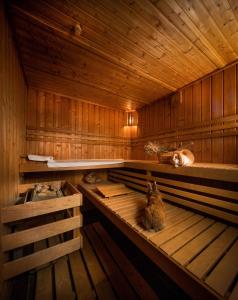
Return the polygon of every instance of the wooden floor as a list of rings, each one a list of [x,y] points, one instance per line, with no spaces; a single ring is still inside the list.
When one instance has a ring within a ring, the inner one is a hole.
[[[184,270],[188,274],[189,274],[204,287],[211,290],[220,299],[225,298],[231,300],[238,299],[238,265],[237,261],[238,245],[238,229],[234,227],[185,209],[166,203],[166,225],[164,229],[159,232],[149,232],[142,227],[140,222],[141,218],[141,214],[146,202],[145,194],[136,192],[126,195],[108,198],[104,198],[95,193],[93,185],[82,184],[81,187],[92,195],[97,202],[111,212],[156,248]]]
[[[27,292],[25,297],[19,297],[21,291],[19,287],[13,291],[12,300],[21,299],[50,300],[54,299],[61,300],[81,299],[84,300],[99,299],[104,300],[123,299],[158,299],[158,297],[152,289],[139,273],[112,239],[102,225],[98,222],[86,226],[82,231],[83,237],[83,248],[42,267],[28,273],[24,275],[27,280]],[[57,236],[40,242],[34,245],[35,250],[40,250],[42,247],[51,246],[58,243],[62,240],[62,236]]]

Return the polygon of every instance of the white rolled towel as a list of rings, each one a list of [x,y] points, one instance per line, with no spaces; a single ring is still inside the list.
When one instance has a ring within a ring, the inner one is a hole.
[[[47,161],[52,161],[54,160],[53,156],[49,156],[35,155],[29,154],[28,157],[29,160],[34,161],[40,161],[45,162],[45,161],[49,162]]]

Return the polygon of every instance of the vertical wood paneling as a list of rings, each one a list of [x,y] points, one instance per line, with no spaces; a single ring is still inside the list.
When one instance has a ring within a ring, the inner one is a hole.
[[[224,117],[236,114],[236,82],[237,84],[236,77],[236,66],[232,66],[231,68],[225,70],[224,73]],[[236,137],[234,136],[230,136],[228,137],[224,137],[224,162],[227,163],[231,163],[235,161],[236,159]],[[228,129],[224,131],[226,132],[230,131],[232,132],[236,129]]]
[[[130,130],[124,126],[124,115],[123,111],[102,107],[92,104],[75,100],[50,93],[30,88],[28,95],[27,106],[29,107],[27,117],[27,153],[32,153],[46,155],[52,155],[57,159],[67,159],[120,158],[130,158]]]
[[[217,118],[223,117],[223,72],[220,72],[212,76],[212,118],[213,120]],[[212,141],[212,162],[223,163],[223,137],[219,137],[217,138],[213,138]],[[216,131],[216,133],[223,133],[223,131]]]
[[[202,120],[202,83],[200,80],[193,85],[193,109],[192,113],[193,117],[193,124],[200,123]],[[196,161],[202,161],[202,141],[200,140],[195,140],[194,142],[194,146],[193,148],[196,159]]]
[[[232,163],[237,163],[238,159],[238,152],[237,121],[235,121],[238,111],[238,98],[237,100],[238,82],[237,75],[238,70],[237,63],[211,75],[199,80],[176,93],[168,97],[160,99],[156,102],[152,104],[142,108],[138,111],[139,117],[139,124],[136,137],[132,141],[132,159],[156,159],[153,157],[145,157],[143,146],[150,140],[173,146],[177,145],[181,142],[193,141],[194,145],[193,150],[195,154],[195,158],[197,162]],[[148,117],[153,120],[153,125],[149,125]],[[221,120],[231,115],[232,120]],[[216,121],[216,124],[210,123]]]
[[[10,27],[4,10],[3,1],[0,1],[0,35],[1,39],[0,46],[0,147],[1,151],[0,162],[0,180],[1,184],[0,201],[0,208],[11,204],[15,203],[18,192],[19,174],[19,156],[24,153],[25,127],[25,104],[26,88],[20,64],[18,58]],[[5,300],[2,287],[2,264],[3,260],[0,241],[0,298]],[[0,235],[6,229],[2,227],[1,220],[0,219]],[[30,126],[35,126],[34,121],[29,119]],[[31,98],[34,103],[34,97]],[[29,109],[27,112],[29,116]],[[32,103],[32,107],[35,105]]]
[[[184,122],[185,126],[188,125],[192,124],[193,120],[193,90],[191,85],[190,87],[189,87],[185,89],[184,98]]]
[[[211,120],[211,78],[209,77],[203,80],[202,81],[202,121],[207,121]],[[203,139],[202,142],[202,161],[205,162],[211,161],[211,139]]]

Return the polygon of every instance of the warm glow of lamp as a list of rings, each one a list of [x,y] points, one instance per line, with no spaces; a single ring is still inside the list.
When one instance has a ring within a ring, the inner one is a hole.
[[[126,111],[125,126],[137,126],[138,122],[138,116],[136,111],[128,111],[127,113]]]

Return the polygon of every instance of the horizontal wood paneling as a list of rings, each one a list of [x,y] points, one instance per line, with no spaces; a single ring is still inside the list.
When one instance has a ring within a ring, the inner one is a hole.
[[[0,35],[1,39],[0,46],[0,147],[1,151],[0,160],[0,180],[1,184],[0,201],[0,208],[14,203],[16,198],[19,180],[19,157],[24,151],[25,142],[24,129],[25,125],[24,110],[24,104],[26,89],[21,69],[15,47],[12,36],[12,32],[9,26],[4,10],[3,1],[0,1]],[[1,295],[2,287],[2,282],[0,279],[0,299],[5,298]],[[0,248],[0,264],[2,263],[1,246]],[[1,264],[0,266],[0,272],[2,272]]]
[[[124,126],[124,111],[107,108],[85,102],[78,101],[73,99],[64,97],[40,90],[30,88],[28,91],[27,112],[26,154],[52,155],[57,159],[86,159],[121,158],[130,159],[130,129]]]
[[[238,84],[238,62],[222,70],[195,82],[168,97],[163,98],[152,104],[146,106],[138,111],[139,117],[139,123],[137,135],[132,142],[132,159],[147,159],[151,158],[144,154],[144,144],[149,141],[158,141],[162,144],[176,146],[181,142],[185,143],[189,141],[194,141],[194,148],[195,158],[197,162],[232,163],[238,163],[238,113],[238,102],[237,98]],[[151,159],[157,159],[155,156]]]

